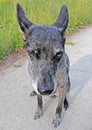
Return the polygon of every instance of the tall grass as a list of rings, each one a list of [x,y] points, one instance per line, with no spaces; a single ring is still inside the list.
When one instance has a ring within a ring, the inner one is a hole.
[[[92,0],[0,0],[0,58],[2,58],[11,51],[21,47],[23,46],[22,35],[19,30],[19,29],[16,17],[16,3],[19,2],[23,7],[26,13],[33,23],[40,24],[52,24],[55,20],[58,15],[60,9],[63,4],[65,4],[68,6],[70,18],[69,23],[68,29],[68,33],[70,33],[74,30],[79,28],[81,25],[86,24],[91,24],[92,22]]]

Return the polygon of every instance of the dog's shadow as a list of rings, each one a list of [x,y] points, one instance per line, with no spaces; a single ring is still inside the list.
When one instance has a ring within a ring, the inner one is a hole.
[[[90,65],[92,62],[92,54],[88,54],[90,55],[87,55],[78,60],[77,62],[70,67],[70,71],[71,87],[69,97],[70,97],[69,100],[70,100],[69,102],[69,106],[73,105],[73,104],[75,100],[84,88],[86,83],[89,81],[92,76],[92,67],[91,69]],[[55,99],[56,98],[51,98],[44,104],[43,109],[43,115],[44,113],[49,107],[53,102]],[[63,116],[64,118],[64,115]]]

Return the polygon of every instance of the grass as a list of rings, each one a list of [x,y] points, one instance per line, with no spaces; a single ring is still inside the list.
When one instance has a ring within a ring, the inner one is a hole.
[[[0,0],[0,59],[4,57],[6,55],[11,51],[23,47],[22,35],[19,29],[16,17],[16,3],[19,2],[23,7],[26,13],[33,23],[40,24],[52,24],[55,20],[58,15],[60,9],[63,4],[65,4],[68,6],[70,18],[68,28],[67,34],[70,34],[73,30],[77,29],[82,25],[87,24],[91,24],[92,22],[92,0],[53,0],[55,1],[51,0]]]
[[[69,41],[65,43],[68,45],[73,46],[76,44],[73,42]]]

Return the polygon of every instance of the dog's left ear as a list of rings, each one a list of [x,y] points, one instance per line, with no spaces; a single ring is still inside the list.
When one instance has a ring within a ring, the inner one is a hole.
[[[56,27],[61,31],[59,32],[64,33],[67,28],[68,24],[69,17],[68,10],[66,6],[67,5],[63,5],[61,9],[58,17],[56,21],[56,22],[52,25]]]

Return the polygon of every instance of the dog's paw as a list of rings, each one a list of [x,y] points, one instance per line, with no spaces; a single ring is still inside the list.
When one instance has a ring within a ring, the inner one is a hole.
[[[55,128],[59,126],[61,121],[59,118],[54,118],[52,123]]]
[[[38,111],[36,111],[35,115],[34,113],[34,118],[35,120],[40,118],[42,115],[42,111],[40,110]]]
[[[30,96],[34,96],[37,95],[35,91],[33,90],[30,95]]]

